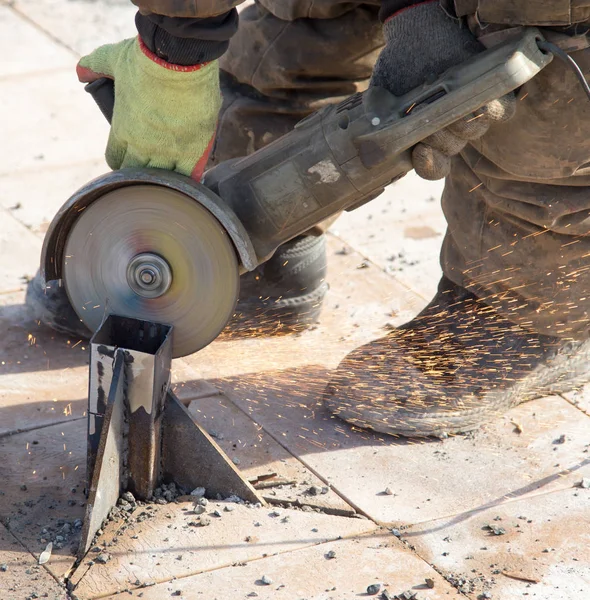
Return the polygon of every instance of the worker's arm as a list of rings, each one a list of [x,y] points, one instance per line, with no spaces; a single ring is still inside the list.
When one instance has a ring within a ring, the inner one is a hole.
[[[481,52],[485,49],[460,20],[448,14],[447,7],[443,7],[438,0],[428,0],[420,2],[409,2],[405,0],[384,0],[380,16],[383,22],[386,45],[379,57],[374,69],[371,84],[387,89],[396,96],[401,96],[428,81],[433,81],[450,68],[460,64]],[[515,98],[512,94],[482,107],[479,111],[424,140],[413,149],[412,160],[415,171],[423,178],[433,180],[445,177],[450,171],[452,157],[456,155],[470,142],[474,142],[483,135],[494,122],[504,121],[512,117],[515,111]]]

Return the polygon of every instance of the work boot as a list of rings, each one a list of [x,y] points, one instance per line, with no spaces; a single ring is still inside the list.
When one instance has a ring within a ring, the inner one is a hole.
[[[230,321],[226,334],[250,332],[252,334],[271,334],[275,335],[304,329],[317,321],[321,310],[324,297],[328,289],[328,285],[325,279],[327,264],[325,235],[316,236],[306,235],[294,239],[280,247],[272,258],[252,272],[244,274],[240,281],[240,296],[234,318]]]
[[[39,272],[28,284],[25,302],[32,310],[34,318],[56,331],[80,339],[89,339],[92,334],[77,315],[71,304],[64,287],[59,285],[59,281],[50,281],[45,286]]]
[[[388,434],[412,437],[440,436],[468,431],[488,422],[517,404],[539,397],[568,391],[590,380],[590,339],[577,340],[551,337],[528,332],[507,320],[474,295],[443,277],[437,295],[419,315],[387,336],[356,349],[342,361],[326,391],[325,399],[328,406],[337,416],[355,425]]]

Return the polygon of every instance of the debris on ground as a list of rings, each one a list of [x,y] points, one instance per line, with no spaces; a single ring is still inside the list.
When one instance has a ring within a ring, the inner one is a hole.
[[[502,527],[496,525],[490,524],[485,524],[482,529],[488,531],[495,536],[505,535],[506,534],[506,530]]]
[[[553,441],[553,444],[559,445],[560,444],[564,444],[567,440],[566,436],[565,434],[561,434],[558,438]]]
[[[384,495],[388,495],[389,496],[394,495],[393,491],[388,487],[387,486],[383,492]]]
[[[0,563],[0,572],[6,572],[8,569],[8,565],[6,563],[2,563],[1,565]]]
[[[95,558],[95,562],[99,563],[100,564],[105,564],[111,560],[111,556],[107,553],[101,553]]]
[[[379,583],[375,583],[377,584],[372,584],[367,587],[366,592],[369,595],[375,595],[379,593],[381,589],[381,584]]]
[[[583,478],[582,480],[576,483],[576,487],[578,487],[584,489],[590,489],[590,478]]]
[[[433,589],[435,586],[435,582],[434,580],[430,578],[426,578],[425,581],[426,586],[430,589]]]
[[[416,592],[412,592],[411,590],[407,590],[397,595],[393,596],[393,600],[418,600]]]
[[[38,562],[39,566],[40,565],[46,564],[49,560],[51,556],[53,546],[53,542],[49,542],[46,546],[44,551],[40,554]]]
[[[332,559],[333,559],[336,557],[336,553],[334,550],[330,550],[325,554],[325,558],[329,560]]]
[[[206,492],[206,488],[202,487],[197,487],[190,492],[190,495],[193,496],[197,498],[201,498],[205,496]]]
[[[273,582],[273,580],[269,577],[265,575],[263,575],[260,580],[260,583],[263,585],[271,585]]]
[[[502,575],[509,578],[530,583],[539,583],[540,579],[530,576],[523,575],[519,573],[510,572],[506,571],[502,571]]]

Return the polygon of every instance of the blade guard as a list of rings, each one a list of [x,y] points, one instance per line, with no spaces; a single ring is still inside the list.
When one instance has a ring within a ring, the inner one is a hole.
[[[106,194],[120,188],[136,185],[152,185],[165,187],[183,193],[208,210],[219,222],[226,231],[233,243],[243,271],[252,271],[258,264],[255,251],[248,234],[232,209],[227,206],[217,195],[200,183],[177,173],[159,169],[138,169],[132,168],[110,172],[91,181],[72,195],[55,216],[48,229],[43,245],[41,259],[41,274],[45,282],[61,279],[65,247],[71,228],[81,212]]]

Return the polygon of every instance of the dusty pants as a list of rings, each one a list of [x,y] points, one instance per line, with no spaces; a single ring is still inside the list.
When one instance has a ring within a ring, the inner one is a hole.
[[[556,59],[540,75],[519,90],[517,115],[508,123],[496,126],[454,160],[441,202],[449,225],[441,256],[441,265],[446,277],[470,289],[517,324],[537,332],[564,337],[586,337],[590,328],[590,103],[572,72]],[[360,3],[329,0],[263,0],[241,12],[240,27],[220,65],[229,75],[216,152],[219,159],[247,154],[290,130],[295,122],[312,110],[366,87],[375,60],[383,43],[377,16],[379,2]],[[572,54],[585,73],[590,73],[590,48]]]

